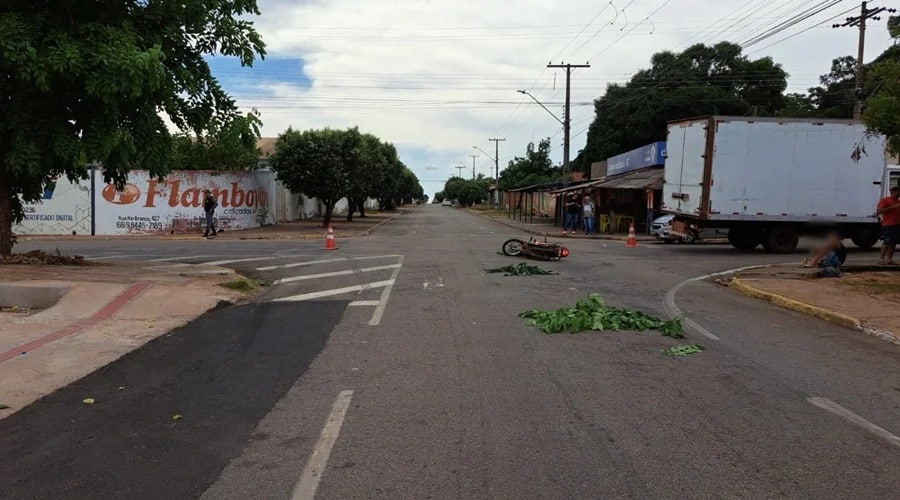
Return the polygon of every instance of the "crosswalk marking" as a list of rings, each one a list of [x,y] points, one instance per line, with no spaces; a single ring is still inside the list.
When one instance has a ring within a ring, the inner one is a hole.
[[[359,273],[380,271],[381,270],[395,269],[400,267],[400,264],[391,264],[393,265],[378,266],[365,268],[344,270],[324,273],[305,275],[283,278],[273,282],[275,285],[300,281],[330,277],[351,275]]]
[[[186,255],[184,256],[172,257],[153,259],[146,261],[149,262],[168,262],[182,260],[198,258],[204,258],[215,257],[215,255]]]
[[[338,295],[380,288],[393,286],[395,279],[381,281],[333,289],[307,293],[273,299],[273,302],[297,302]]]
[[[217,266],[227,264],[247,262],[251,262],[276,259],[280,257],[274,256],[267,256],[265,257],[258,257],[237,259],[233,259],[223,260],[204,262],[198,265]]]
[[[361,300],[359,301],[354,301],[349,304],[349,306],[355,306],[353,307],[362,306],[375,306],[379,305],[380,301],[378,300]]]
[[[297,267],[301,267],[319,264],[361,260],[368,260],[392,258],[400,258],[400,255],[380,255],[376,256],[356,257],[344,257],[301,262],[292,263],[280,265],[262,267],[255,269],[258,271],[270,271],[280,269],[288,269]]]

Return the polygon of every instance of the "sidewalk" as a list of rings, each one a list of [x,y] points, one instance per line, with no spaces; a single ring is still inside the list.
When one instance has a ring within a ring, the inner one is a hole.
[[[322,227],[322,217],[281,223],[250,229],[220,232],[216,239],[231,240],[246,240],[250,239],[265,240],[290,239],[324,239],[326,229]],[[388,212],[367,212],[367,217],[362,218],[355,216],[352,222],[346,222],[346,216],[334,216],[331,223],[337,236],[343,239],[366,236],[381,225],[398,216],[408,212],[408,207]],[[85,235],[37,235],[33,236],[25,235],[19,236],[19,241],[60,241],[136,239],[159,240],[198,240],[203,239],[202,233],[179,233],[175,234],[125,235],[99,235],[95,236]]]
[[[535,216],[533,224],[525,219],[521,220],[509,218],[506,210],[499,210],[489,209],[485,210],[471,209],[463,209],[468,212],[479,217],[534,235],[555,237],[562,236],[563,230],[561,226],[554,225],[552,217],[540,219]],[[628,237],[627,233],[601,234],[584,235],[582,232],[574,235],[565,235],[566,238],[582,239],[603,240],[626,241]],[[635,239],[639,242],[656,242],[655,238],[645,234],[637,234]]]
[[[0,418],[4,418],[34,401],[86,375],[150,341],[190,321],[221,303],[240,300],[245,296],[217,285],[236,278],[232,271],[214,266],[157,266],[152,269],[133,264],[113,266],[2,265],[0,272],[0,404],[10,408],[0,410]]]
[[[900,344],[900,295],[900,269],[877,268],[867,265],[855,266],[849,261],[842,278],[817,278],[816,270],[799,268],[795,266],[775,266],[743,273],[730,281],[729,286],[742,294],[768,301],[785,308],[812,316],[859,331],[874,335],[886,340]]]

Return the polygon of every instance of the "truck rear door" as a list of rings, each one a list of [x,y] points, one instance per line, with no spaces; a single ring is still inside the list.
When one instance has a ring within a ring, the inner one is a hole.
[[[702,197],[708,120],[695,121],[670,124],[667,142],[667,156],[665,164],[665,179],[663,197],[664,209],[686,215],[699,216],[703,202]]]

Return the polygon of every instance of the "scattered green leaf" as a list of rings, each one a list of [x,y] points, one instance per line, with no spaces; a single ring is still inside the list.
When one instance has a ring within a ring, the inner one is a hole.
[[[672,347],[668,349],[663,349],[661,352],[669,356],[683,356],[695,354],[703,351],[704,347],[699,344],[690,344],[686,345],[681,345]]]
[[[96,402],[94,398],[85,398],[83,401],[84,404],[93,404]]]
[[[542,275],[556,275],[556,272],[543,269],[537,266],[527,264],[527,263],[523,262],[517,265],[509,265],[493,269],[485,269],[485,272],[490,273],[504,273],[504,276],[519,276]]]
[[[0,404],[0,410],[9,409],[11,408],[8,405]]]
[[[232,290],[236,291],[245,292],[250,292],[258,288],[259,284],[254,281],[243,278],[223,283],[222,282],[219,286]]]
[[[179,414],[176,414],[172,416],[173,420],[179,420],[183,418],[183,415]]]
[[[678,317],[671,320],[664,320],[639,311],[607,306],[598,294],[592,294],[585,298],[579,299],[574,307],[551,310],[532,310],[521,313],[520,317],[527,319],[529,324],[538,328],[545,333],[551,334],[563,332],[575,333],[592,330],[598,331],[623,330],[643,331],[654,329],[661,331],[663,335],[678,338],[683,338],[682,318]]]

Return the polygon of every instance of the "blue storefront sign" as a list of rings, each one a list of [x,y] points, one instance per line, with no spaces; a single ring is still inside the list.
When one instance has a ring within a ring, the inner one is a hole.
[[[666,141],[659,141],[607,159],[607,176],[617,175],[647,167],[663,165],[665,164]]]

